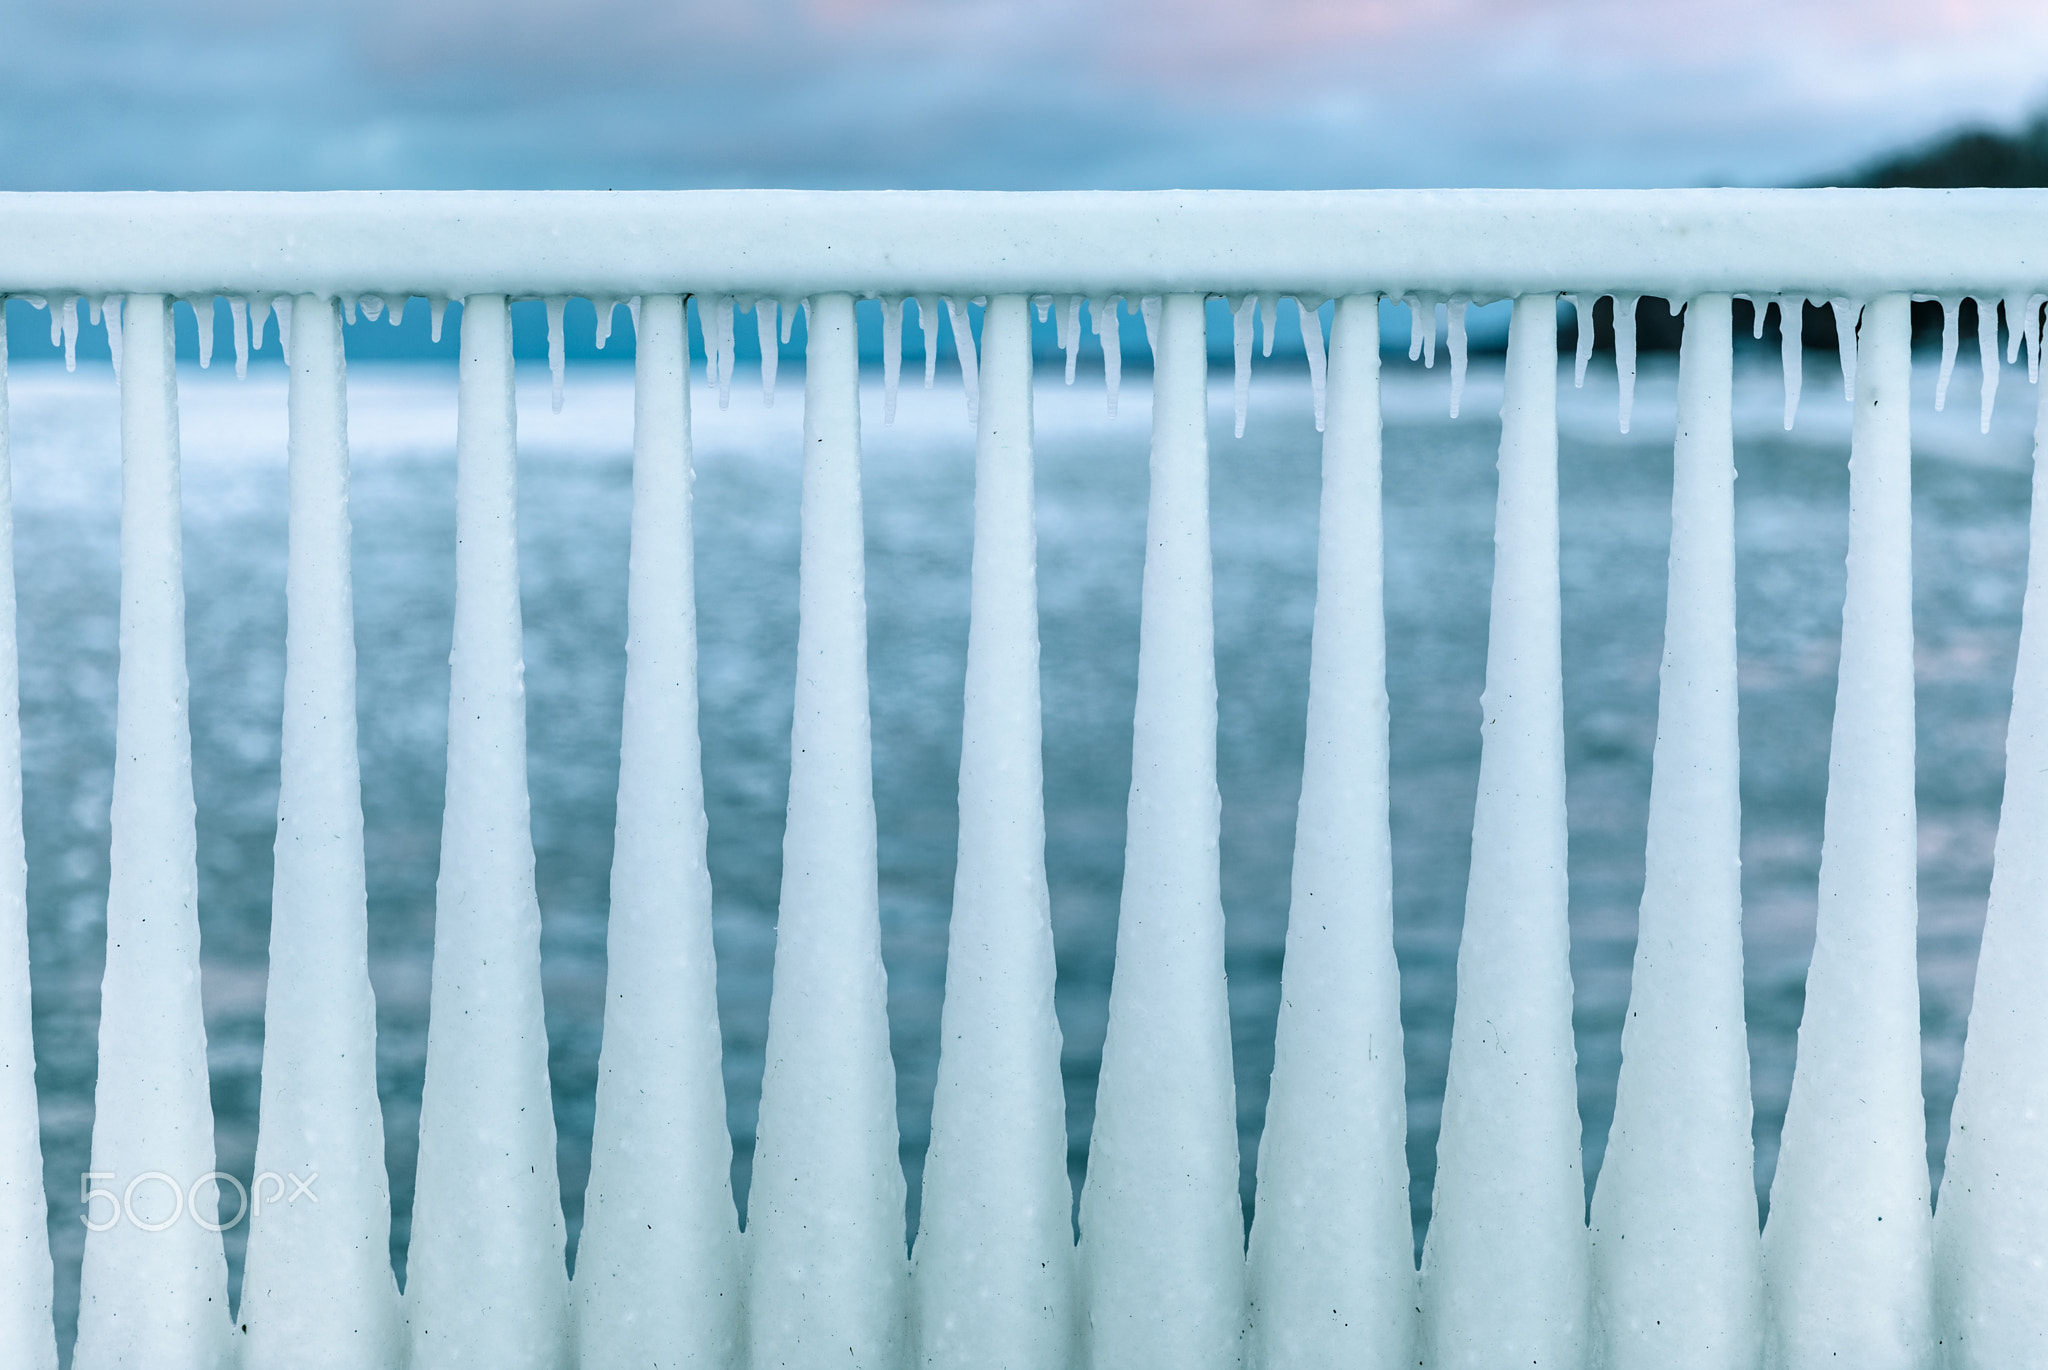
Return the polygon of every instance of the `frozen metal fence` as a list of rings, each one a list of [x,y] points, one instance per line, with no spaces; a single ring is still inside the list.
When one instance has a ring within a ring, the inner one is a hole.
[[[0,294],[35,297],[75,342],[82,316],[104,321],[121,377],[122,496],[118,763],[78,1367],[1784,1367],[2048,1364],[2048,500],[2038,486],[1994,888],[1939,1217],[1929,1203],[1916,968],[1913,630],[1911,621],[1910,300],[1942,301],[1944,391],[1961,302],[1977,300],[1986,415],[2005,359],[2037,370],[2048,286],[2048,192],[0,195]],[[638,334],[628,676],[594,1157],[576,1280],[567,1275],[543,1020],[523,697],[509,299],[547,299],[558,378],[562,305],[632,303]],[[287,677],[258,1172],[319,1173],[319,1202],[284,1204],[258,1184],[241,1306],[229,1319],[201,1004],[183,599],[174,302],[195,300],[209,354],[215,296],[231,297],[238,359],[274,316],[291,367]],[[1481,772],[1435,1199],[1420,1272],[1410,1256],[1381,605],[1379,300],[1407,300],[1461,375],[1469,304],[1511,298]],[[1684,303],[1669,600],[1636,974],[1612,1136],[1588,1222],[1573,1071],[1556,513],[1557,298],[1614,296],[1625,407],[1636,297]],[[389,1214],[367,953],[357,772],[343,314],[461,300],[455,640],[425,1105],[407,1290],[388,1262]],[[1731,297],[1777,307],[1790,423],[1806,300],[1833,304],[1855,403],[1846,596],[1818,931],[1769,1226],[1760,1235],[1743,1018],[1732,476]],[[922,1225],[905,1249],[871,799],[855,299],[880,297],[892,402],[908,301],[930,340],[942,317],[976,418],[971,616],[958,868]],[[1069,1180],[1044,872],[1029,330],[1033,304],[1054,310],[1072,364],[1086,313],[1113,398],[1124,308],[1141,315],[1153,349],[1151,487],[1124,902],[1078,1243]],[[687,299],[729,384],[736,315],[751,310],[764,340],[806,309],[800,622],[784,875],[749,1231],[741,1233],[729,1179],[697,729]],[[1256,316],[1298,308],[1326,433],[1307,751],[1271,1100],[1246,1246],[1223,970],[1210,566],[1206,298],[1222,296],[1234,317],[1240,425]],[[0,498],[0,1364],[56,1364],[31,1049],[10,527]]]

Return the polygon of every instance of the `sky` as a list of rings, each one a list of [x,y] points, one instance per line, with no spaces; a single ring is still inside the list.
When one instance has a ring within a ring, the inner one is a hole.
[[[2008,126],[2048,99],[2048,4],[2034,0],[886,0],[0,0],[0,189],[635,188],[700,186],[1046,188],[1759,185],[1814,182],[1968,120]]]

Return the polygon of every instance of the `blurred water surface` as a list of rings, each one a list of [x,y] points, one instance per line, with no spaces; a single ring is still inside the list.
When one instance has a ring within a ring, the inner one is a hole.
[[[75,1323],[105,912],[118,604],[118,408],[106,370],[16,365],[13,383],[28,845],[39,1085],[62,1344]],[[580,1222],[598,1054],[622,679],[631,428],[631,371],[594,364],[572,370],[566,411],[550,415],[545,371],[521,374],[521,524],[533,806],[560,1169],[572,1243]],[[1500,387],[1499,359],[1475,359],[1461,420],[1446,419],[1447,376],[1388,357],[1386,511],[1396,890],[1416,1224],[1427,1221],[1477,769]],[[355,367],[350,386],[360,713],[379,1056],[399,1270],[407,1241],[425,1041],[446,720],[453,561],[453,371],[424,364]],[[223,369],[182,373],[189,644],[209,1053],[222,1169],[248,1176],[256,1127],[284,642],[284,384],[276,368],[239,383]],[[1775,356],[1738,366],[1738,522],[1748,988],[1760,1187],[1772,1174],[1811,942],[1846,541],[1848,415],[1831,361],[1813,355],[1799,429],[1783,433]],[[1640,883],[1664,594],[1675,376],[1667,359],[1646,360],[1630,436],[1616,432],[1612,368],[1561,394],[1564,645],[1579,1079],[1591,1183],[1610,1118]],[[1060,967],[1072,1173],[1082,1175],[1112,963],[1127,793],[1146,488],[1147,395],[1137,374],[1110,421],[1096,383],[1067,390],[1049,370],[1037,386],[1048,861]],[[871,655],[883,929],[913,1225],[932,1086],[952,871],[971,526],[972,438],[957,388],[905,389],[897,424],[884,427],[876,381],[865,435]],[[1988,879],[2024,571],[2032,391],[2011,377],[1991,436],[1977,435],[1974,401],[1933,415],[1931,366],[1917,372],[1915,469],[1924,1053],[1931,1160],[1945,1138]],[[743,384],[725,412],[697,380],[697,512],[704,752],[736,1189],[744,1206],[767,1019],[793,687],[801,371],[770,410]],[[1246,438],[1230,439],[1228,375],[1213,384],[1213,492],[1224,889],[1246,1205],[1271,1062],[1306,700],[1319,452],[1299,362],[1261,364]],[[243,1230],[228,1235],[238,1282]]]

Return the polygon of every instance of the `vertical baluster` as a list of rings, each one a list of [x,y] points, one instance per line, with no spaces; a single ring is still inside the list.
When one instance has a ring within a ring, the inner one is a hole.
[[[5,327],[0,325],[0,1362],[24,1370],[54,1370],[57,1363],[51,1308],[52,1280],[34,1065],[22,813],[12,498]]]
[[[516,530],[516,437],[509,309],[503,295],[468,298],[462,314],[457,447],[456,590],[446,795],[437,901],[428,1053],[421,1117],[417,1184],[405,1304],[414,1367],[554,1370],[570,1361],[564,1228],[559,1196],[539,961],[540,918],[535,889],[526,765],[526,729]]]
[[[749,1221],[749,1339],[754,1367],[838,1366],[892,1370],[904,1351],[906,1276],[904,1199],[880,937],[868,694],[856,321],[851,296],[831,294],[812,299],[806,365],[799,630],[790,787],[774,976]]]
[[[1922,1366],[1930,1355],[1931,1221],[1922,1093],[1916,949],[1916,832],[1910,480],[1910,306],[1905,294],[1873,300],[1863,313],[1852,441],[1848,569],[1819,892],[1816,944],[1807,982],[1797,1061],[1763,1246],[1766,1287],[1766,1364],[1787,1367],[1841,1363],[1877,1370]]]
[[[1037,615],[1030,320],[1025,296],[993,297],[984,316],[982,390],[978,419],[974,556],[960,784],[960,836],[932,1128],[913,1271],[921,1365],[976,1370],[994,1366],[1067,1370],[1072,1352],[1072,1192],[1068,1174],[1060,1031],[1054,1012],[1055,961],[1045,869]]]
[[[195,1193],[213,1223],[215,1145],[200,990],[194,813],[185,655],[177,398],[170,303],[164,296],[136,295],[124,302],[121,390],[123,468],[120,639],[107,956],[103,982],[92,1156],[93,1184],[124,1200],[118,1213],[104,1198],[93,1203],[88,1216],[105,1230],[88,1232],[84,1259],[75,1370],[132,1367],[159,1370],[214,1370],[230,1353],[226,1269],[221,1238],[192,1211]]]
[[[698,713],[687,329],[681,297],[661,294],[642,301],[636,343],[634,494],[628,599],[628,654],[608,952],[606,1009],[589,1182],[575,1284],[581,1363],[591,1367],[732,1367],[739,1342],[742,1285],[721,1061]]]
[[[1601,1355],[1612,1370],[1749,1370],[1760,1353],[1761,1282],[1743,987],[1733,497],[1731,297],[1708,294],[1688,306],[1681,348],[1666,629],[1649,819],[1645,882],[1615,1114],[1592,1205],[1591,1251]]]
[[[1164,300],[1159,327],[1132,781],[1115,969],[1081,1216],[1080,1266],[1087,1305],[1088,1363],[1102,1370],[1205,1370],[1238,1364],[1243,1310],[1244,1242],[1218,864],[1220,802],[1215,770],[1216,712],[1209,522],[1205,309],[1201,296],[1175,295]]]
[[[2048,1344],[2048,1301],[2040,1297],[2040,1270],[2048,1264],[2048,1082],[2039,1065],[2048,1039],[2048,909],[2048,617],[2048,451],[2048,402],[2042,402],[2037,417],[2028,579],[2008,735],[2006,779],[1994,870],[1967,1038],[1935,1224],[1937,1335],[1956,1370],[1997,1370],[2028,1363]]]
[[[1386,1370],[1414,1366],[1415,1275],[1407,1172],[1403,1050],[1392,921],[1382,542],[1378,300],[1361,296],[1339,299],[1332,331],[1308,729],[1271,1097],[1259,1154],[1259,1191],[1249,1246],[1250,1362],[1258,1369],[1317,1365]]]
[[[1568,951],[1565,790],[1562,720],[1556,454],[1556,309],[1553,295],[1517,297],[1513,308],[1502,419],[1494,572],[1485,693],[1482,697],[1482,750],[1450,1062],[1444,1102],[1432,1220],[1422,1260],[1424,1354],[1433,1370],[1524,1365],[1578,1367],[1587,1343],[1588,1270]]]
[[[397,1290],[389,1259],[390,1202],[375,1067],[375,1004],[368,972],[366,894],[356,717],[345,374],[340,320],[333,300],[303,295],[292,310],[289,380],[290,476],[285,699],[259,1138],[245,1280],[238,1321],[246,1334],[243,1363],[250,1370],[374,1370],[402,1359]],[[310,1185],[317,1202],[296,1190]]]

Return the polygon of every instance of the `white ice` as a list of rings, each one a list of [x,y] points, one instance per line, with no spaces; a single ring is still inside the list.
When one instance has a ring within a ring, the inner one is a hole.
[[[764,408],[772,408],[774,404],[779,355],[777,335],[777,302],[768,296],[755,299],[752,306],[756,321],[757,342],[760,353],[762,395]]]
[[[1583,388],[1589,364],[1595,347],[1596,335],[1594,311],[1599,296],[1592,294],[1567,296],[1574,308],[1575,334],[1575,358],[1574,383],[1576,388]]]
[[[923,345],[923,353],[925,369],[924,388],[928,390],[934,388],[938,355],[939,320],[937,299],[933,297],[921,296],[916,298]]]
[[[979,400],[975,341],[973,335],[969,302],[947,297],[946,302],[966,399],[968,419],[971,426],[977,422]]]
[[[898,297],[885,297],[880,302],[883,324],[884,423],[893,425],[897,406],[902,354],[902,331],[904,300]]]
[[[551,377],[551,405],[553,413],[561,413],[564,402],[565,358],[564,317],[567,300],[565,296],[556,295],[547,297],[545,302],[548,360]]]
[[[1241,439],[1245,429],[1251,374],[1251,360],[1254,340],[1253,335],[1258,299],[1257,295],[1244,295],[1231,306],[1233,330],[1235,427],[1234,435]]]
[[[1784,391],[1784,407],[1783,426],[1787,432],[1793,429],[1803,386],[1803,328],[1805,301],[1803,297],[1779,296],[1776,301],[1781,339],[1781,361]]]
[[[2000,376],[2000,363],[1998,347],[1998,312],[1996,300],[1979,297],[1975,300],[1978,323],[1978,336],[1981,372],[1980,431],[1988,434]]]
[[[1089,300],[1089,309],[1093,330],[1100,341],[1103,355],[1108,416],[1116,417],[1121,368],[1121,351],[1119,317],[1121,297],[1103,297]]]
[[[1071,385],[1075,383],[1080,347],[1080,313],[1084,297],[1077,295],[1069,295],[1060,304],[1060,315],[1064,337],[1062,344],[1066,353],[1065,383]]]
[[[1455,418],[1459,415],[1467,370],[1468,356],[1468,342],[1466,328],[1466,315],[1470,300],[1459,298],[1450,300],[1447,311],[1447,343],[1450,359],[1451,382],[1450,417]]]
[[[1853,403],[1855,396],[1855,382],[1857,362],[1857,321],[1862,309],[1861,302],[1838,298],[1829,302],[1835,319],[1843,377],[1845,400]]]
[[[1637,325],[1636,312],[1640,297],[1616,295],[1613,299],[1613,317],[1619,397],[1619,430],[1624,434],[1630,431],[1637,369]]]
[[[1935,408],[1938,413],[1943,410],[1958,351],[1959,341],[1959,317],[1961,300],[1958,296],[1939,301],[1943,311],[1942,353],[1935,395]]]
[[[1320,315],[1321,301],[1313,298],[1306,300],[1296,297],[1298,317],[1311,384],[1314,418],[1317,431],[1322,432],[1325,428],[1326,395],[1325,390],[1326,360]]]

